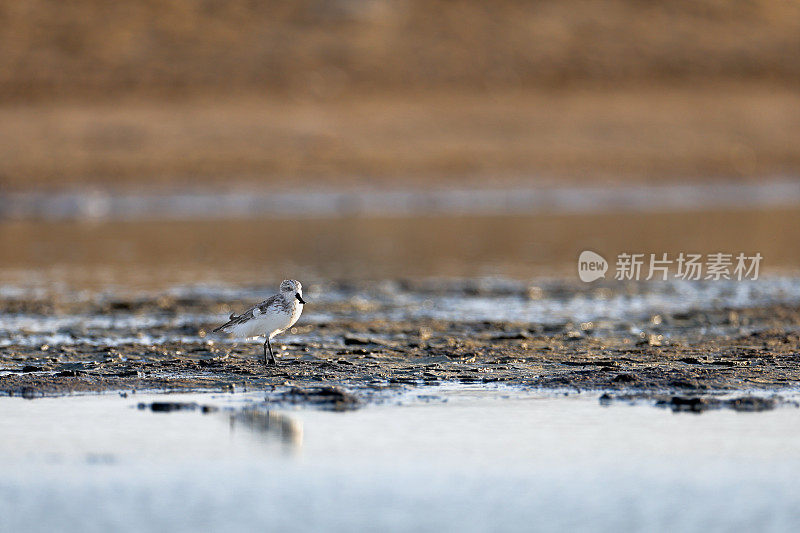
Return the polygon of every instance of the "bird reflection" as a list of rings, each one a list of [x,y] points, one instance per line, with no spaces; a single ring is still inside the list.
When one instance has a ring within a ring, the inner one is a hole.
[[[230,415],[230,426],[232,431],[238,424],[269,440],[278,439],[283,445],[286,450],[295,451],[301,449],[303,442],[303,427],[302,423],[278,412],[253,409],[245,409]]]

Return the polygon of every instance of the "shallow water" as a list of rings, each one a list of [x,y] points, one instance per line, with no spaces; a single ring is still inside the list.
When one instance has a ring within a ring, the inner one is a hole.
[[[393,282],[344,286],[332,284],[311,284],[306,291],[308,304],[297,326],[312,326],[280,339],[286,343],[323,340],[313,326],[337,320],[373,321],[378,320],[425,322],[431,320],[445,320],[455,322],[503,321],[541,326],[570,324],[575,328],[591,329],[595,336],[627,334],[634,337],[648,331],[668,336],[680,333],[666,324],[654,324],[652,319],[661,315],[718,309],[800,303],[800,284],[798,278],[772,276],[756,281],[678,281],[631,284],[613,283],[585,286],[547,280],[531,283],[502,279],[423,281],[412,287],[403,287]],[[103,312],[6,313],[0,322],[0,346],[116,346],[124,344],[148,345],[169,342],[201,342],[230,343],[238,340],[221,337],[207,337],[204,328],[225,321],[227,312],[266,298],[274,292],[273,288],[257,287],[238,288],[224,285],[200,284],[174,287],[162,292],[137,292],[133,302],[155,302],[164,297],[173,298],[204,312],[168,312],[154,304],[137,311],[123,310],[107,311],[108,303],[129,297],[129,291],[78,294],[71,291],[39,294],[35,288],[25,292],[16,287],[0,287],[0,296],[9,300],[44,301],[51,299],[81,302],[85,309],[99,309]],[[725,327],[695,324],[694,334],[746,334],[753,329],[742,325]],[[231,307],[227,302],[245,302]],[[222,312],[207,312],[219,307]]]
[[[620,212],[687,212],[721,209],[797,207],[800,203],[800,181],[785,178],[766,178],[759,183],[724,181],[708,184],[685,182],[660,185],[627,184],[598,187],[552,187],[497,189],[453,189],[439,188],[382,190],[378,188],[295,190],[191,190],[153,193],[126,193],[101,190],[57,193],[14,193],[0,196],[0,216],[9,219],[82,220],[186,220],[276,218],[292,219],[367,216],[481,216],[517,214],[576,214]]]
[[[85,531],[163,529],[176,531],[257,529],[353,531],[359,529],[447,531],[510,530],[630,531],[729,530],[791,531],[800,526],[800,490],[795,480],[800,469],[799,413],[793,408],[755,414],[715,411],[699,415],[674,413],[644,404],[601,407],[595,394],[570,395],[525,393],[512,389],[445,386],[388,398],[383,403],[347,413],[273,407],[272,424],[248,424],[235,417],[244,406],[266,414],[263,394],[111,395],[29,400],[10,398],[0,402],[0,503],[1,529]],[[197,410],[160,413],[135,408],[138,403],[153,401],[191,401],[222,408],[206,415]]]

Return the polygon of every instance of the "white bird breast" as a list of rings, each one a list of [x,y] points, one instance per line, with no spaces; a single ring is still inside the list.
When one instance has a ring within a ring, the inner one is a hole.
[[[292,316],[284,313],[269,313],[258,315],[248,321],[234,326],[230,331],[236,336],[245,338],[270,335],[283,330],[291,326],[292,320]]]

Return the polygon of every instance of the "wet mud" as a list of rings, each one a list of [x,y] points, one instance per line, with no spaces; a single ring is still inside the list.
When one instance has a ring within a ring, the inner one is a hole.
[[[348,295],[345,299],[322,301],[306,321],[273,342],[279,364],[264,365],[261,344],[233,342],[210,336],[216,314],[221,317],[244,302],[231,298],[190,296],[127,299],[120,297],[82,301],[15,298],[4,299],[5,316],[23,312],[28,317],[132,313],[139,318],[198,316],[198,323],[169,321],[144,328],[133,323],[113,330],[119,341],[105,343],[86,329],[61,328],[58,333],[72,339],[69,343],[33,345],[7,341],[0,349],[0,394],[30,398],[78,393],[156,391],[264,391],[268,400],[277,404],[299,404],[343,411],[392,397],[394,393],[412,388],[451,383],[504,385],[526,389],[605,392],[600,402],[646,401],[678,412],[728,408],[743,411],[759,411],[794,403],[784,400],[780,393],[795,388],[800,380],[800,304],[772,303],[748,307],[723,306],[658,314],[642,313],[632,319],[585,322],[480,321],[408,316],[389,320],[381,302]],[[127,342],[143,330],[179,340]],[[485,297],[515,297],[516,288],[493,287]],[[569,287],[549,287],[544,297],[574,297]],[[451,289],[473,295],[474,287]]]

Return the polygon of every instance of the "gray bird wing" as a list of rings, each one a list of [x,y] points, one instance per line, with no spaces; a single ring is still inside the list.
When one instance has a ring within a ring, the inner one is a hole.
[[[254,312],[257,308],[260,314],[264,314],[271,307],[278,307],[283,299],[279,294],[276,294],[256,305],[255,305],[239,315],[232,314],[228,322],[214,329],[213,332],[223,331],[228,328],[248,321],[254,318]]]

